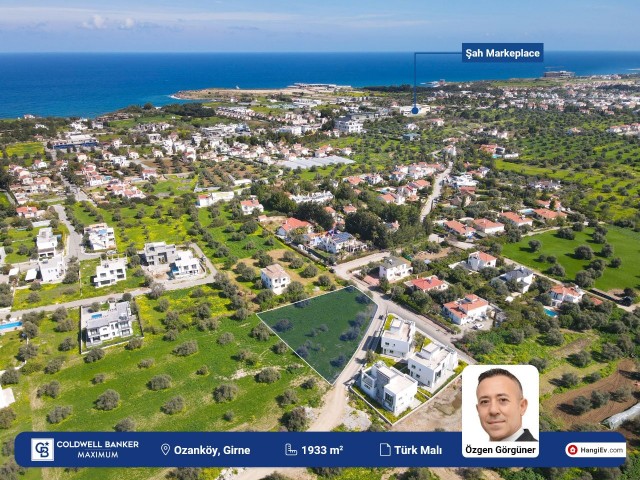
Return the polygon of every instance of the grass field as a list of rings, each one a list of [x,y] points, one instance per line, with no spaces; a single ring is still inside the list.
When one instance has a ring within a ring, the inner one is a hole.
[[[37,372],[23,378],[13,388],[17,401],[13,407],[19,417],[9,430],[0,430],[0,442],[22,431],[113,431],[114,424],[126,417],[134,418],[137,431],[220,431],[249,429],[267,431],[277,428],[279,418],[289,407],[280,407],[276,399],[287,389],[293,389],[299,398],[297,404],[316,404],[325,388],[304,389],[299,386],[304,379],[316,374],[290,351],[278,356],[271,348],[279,341],[274,335],[266,342],[250,337],[250,330],[261,322],[255,315],[241,323],[228,318],[227,300],[218,296],[217,292],[205,286],[205,296],[194,298],[186,291],[174,291],[164,296],[170,301],[170,309],[178,311],[187,320],[198,303],[209,302],[212,317],[220,318],[218,330],[202,332],[192,327],[181,331],[176,341],[164,341],[160,331],[156,334],[146,332],[142,349],[130,351],[120,346],[109,349],[105,359],[87,365],[76,351],[63,353],[56,350],[63,338],[74,333],[55,333],[52,320],[45,319],[40,326],[41,334],[32,341],[39,346],[39,356],[29,362],[45,363],[53,357],[62,356],[66,360],[62,370],[52,375]],[[157,469],[122,470],[114,469],[82,469],[77,472],[65,473],[64,478],[85,480],[148,479],[159,473]],[[155,309],[159,301],[137,297],[143,326],[158,326],[165,314]],[[94,402],[106,389],[115,389],[120,395],[119,407],[110,411],[96,410]],[[222,383],[234,383],[238,388],[237,398],[229,402],[217,403],[212,394],[214,389]],[[73,415],[55,426],[47,422],[46,417],[54,406],[73,406]],[[185,410],[174,415],[163,414],[159,408],[169,399],[180,394],[185,400]],[[56,379],[61,385],[61,393],[56,399],[36,396],[38,386]],[[151,391],[146,384],[152,377],[161,373],[172,376],[172,385],[168,390]],[[270,384],[256,382],[254,375],[267,366],[272,366],[280,372],[280,379]],[[186,357],[179,357],[172,353],[173,348],[188,340],[196,340],[199,352]],[[235,357],[242,349],[254,354],[255,363],[246,363]],[[43,479],[40,469],[30,469],[25,479]],[[13,340],[0,348],[2,361],[5,348],[17,351],[18,344]],[[152,357],[156,362],[149,368],[138,368],[138,362]],[[91,380],[99,373],[107,375],[104,383],[96,384]],[[222,344],[218,341],[224,333],[234,335],[229,343]],[[197,375],[195,371],[205,364],[209,370],[208,375]],[[224,413],[232,411],[232,420],[223,419]],[[7,459],[0,456],[0,464]]]
[[[28,154],[33,155],[37,153],[44,154],[44,147],[42,143],[38,142],[24,142],[10,145],[6,147],[7,154],[10,156],[14,155],[14,154],[20,157],[28,153]]]
[[[293,349],[297,352],[321,375],[331,383],[335,381],[346,364],[355,352],[376,310],[376,304],[360,291],[351,286],[337,291],[273,310],[260,313],[259,317],[277,333]],[[345,338],[344,334],[353,328],[354,334]],[[282,328],[282,320],[289,320],[287,327]]]
[[[594,243],[591,237],[594,229],[587,228],[582,232],[576,232],[574,240],[559,238],[556,231],[547,232],[542,234],[523,238],[519,243],[505,244],[502,253],[506,257],[545,273],[552,265],[536,259],[542,254],[556,256],[558,263],[565,267],[566,275],[565,280],[573,280],[577,272],[586,268],[592,260],[577,260],[573,255],[575,248],[581,245],[589,245],[596,254],[593,259],[603,258],[597,255],[603,245]],[[640,288],[640,279],[638,269],[640,261],[640,234],[627,229],[607,225],[608,233],[605,238],[614,248],[614,256],[622,259],[622,265],[618,268],[606,268],[602,276],[594,282],[597,288],[607,291],[613,289],[622,289],[626,287]],[[533,253],[527,244],[532,240],[539,240],[543,245],[538,252]],[[608,265],[610,259],[604,259]]]

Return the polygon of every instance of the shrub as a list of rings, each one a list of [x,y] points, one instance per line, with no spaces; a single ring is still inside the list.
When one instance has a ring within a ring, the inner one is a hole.
[[[289,330],[293,328],[293,326],[292,322],[288,319],[281,319],[274,325],[274,329],[279,332],[284,332]]]
[[[596,371],[585,377],[584,380],[589,383],[594,383],[601,379],[601,374],[597,371]]]
[[[104,358],[105,354],[104,350],[99,347],[94,347],[96,348],[93,348],[86,354],[84,359],[86,363],[93,363],[100,360]]]
[[[232,422],[235,417],[235,413],[231,410],[229,410],[224,413],[223,418],[225,421]]]
[[[152,358],[145,358],[147,359],[142,359],[138,364],[138,368],[143,369],[147,369],[153,366],[155,362],[156,361]]]
[[[130,432],[135,431],[136,426],[135,422],[132,418],[128,417],[121,420],[114,426],[114,430],[118,432]]]
[[[0,378],[0,385],[16,384],[19,382],[20,372],[11,366],[10,368],[6,369]]]
[[[579,383],[579,379],[577,375],[574,373],[564,373],[561,378],[560,381],[561,384],[566,387],[571,387],[575,386]]]
[[[163,336],[163,340],[168,341],[173,341],[177,340],[178,336],[178,330],[174,329],[169,329],[171,330],[167,330]]]
[[[303,260],[301,258],[297,257],[296,257],[289,263],[290,268],[295,269],[301,268],[304,264]]]
[[[251,336],[261,341],[266,341],[270,338],[271,334],[270,330],[264,323],[260,323],[253,328],[251,332]]]
[[[11,407],[6,407],[0,410],[0,429],[6,429],[10,428],[12,422],[18,417]]]
[[[72,414],[73,408],[72,406],[56,406],[53,410],[48,413],[47,418],[48,422],[52,424],[57,424],[61,422],[67,418]]]
[[[166,414],[171,415],[178,413],[183,410],[185,406],[183,397],[177,396],[169,400],[161,407],[161,411]]]
[[[217,340],[218,345],[226,345],[235,341],[235,338],[232,332],[223,332]]]
[[[310,264],[302,270],[300,274],[303,278],[311,278],[316,276],[318,272],[317,266]]]
[[[30,321],[27,321],[23,323],[22,328],[23,326],[22,332],[27,338],[31,339],[37,337],[39,334],[39,330],[38,326]]]
[[[331,279],[328,275],[324,274],[319,276],[317,282],[319,286],[326,287],[330,286],[332,283]]]
[[[280,379],[280,374],[278,370],[273,367],[267,367],[257,374],[255,378],[257,382],[262,383],[272,383]]]
[[[628,387],[624,386],[619,388],[612,392],[611,393],[611,399],[617,402],[624,402],[628,401],[631,397],[631,389]]]
[[[189,340],[173,349],[173,354],[180,356],[188,356],[194,354],[198,352],[198,346],[197,341],[193,340]]]
[[[64,358],[62,357],[57,357],[52,359],[51,359],[46,366],[44,370],[46,374],[53,374],[58,372],[62,367],[64,363]]]
[[[52,398],[57,398],[60,392],[60,383],[55,380],[47,384],[40,386],[37,390],[37,396],[40,397],[44,396],[48,396]]]
[[[57,332],[66,332],[73,331],[76,327],[76,322],[75,322],[70,318],[66,318],[59,321],[53,329]]]
[[[17,358],[22,361],[25,361],[36,357],[38,353],[38,346],[32,343],[28,343],[20,346],[18,351]]]
[[[610,398],[610,394],[607,392],[602,392],[595,390],[591,392],[591,400],[592,408],[598,408],[604,405],[608,402]]]
[[[42,370],[44,366],[41,362],[34,360],[31,361],[23,365],[20,371],[23,375],[29,375],[31,374]]]
[[[220,403],[224,402],[228,402],[234,400],[237,395],[239,390],[237,386],[238,385],[226,383],[220,385],[214,389],[213,396],[216,402]]]
[[[97,374],[93,377],[92,382],[95,385],[104,383],[106,380],[106,374],[100,373],[101,374]]]
[[[203,376],[208,375],[209,371],[208,366],[206,365],[202,365],[196,372],[196,374],[199,375]]]
[[[149,389],[153,391],[157,391],[167,389],[171,387],[172,379],[170,375],[164,374],[160,374],[162,375],[157,375],[152,378],[147,384]]]
[[[312,390],[310,389],[314,389],[318,385],[318,380],[314,377],[310,377],[307,379],[301,384],[302,388]]]
[[[586,397],[582,396],[579,396],[573,399],[573,407],[576,412],[580,415],[588,411],[591,407],[591,402]]]
[[[133,350],[142,348],[143,344],[143,339],[140,337],[135,337],[137,338],[132,338],[127,344],[125,347],[128,350]]]
[[[539,373],[541,373],[546,369],[548,365],[548,361],[546,359],[542,358],[532,358],[529,362],[529,364],[535,366]]]
[[[220,324],[221,323],[217,320],[212,318],[207,318],[209,319],[202,319],[197,322],[197,326],[198,330],[203,331],[214,331],[218,329]]]
[[[68,313],[65,307],[61,306],[62,307],[58,307],[52,315],[52,320],[56,322],[60,322],[68,317]]]
[[[274,353],[279,354],[283,354],[287,352],[288,351],[288,347],[286,343],[282,341],[280,341],[272,347]]]
[[[76,340],[74,338],[70,337],[66,337],[60,344],[58,348],[61,351],[69,351],[74,349],[77,348],[78,344]]]
[[[108,389],[102,394],[98,397],[95,403],[95,408],[99,410],[109,411],[114,409],[118,407],[120,399],[120,396],[118,392],[112,389]]]
[[[283,392],[283,394],[278,398],[278,402],[282,408],[283,407],[289,405],[294,404],[298,402],[298,398],[297,393],[294,391],[296,390],[288,389]]]
[[[306,411],[304,407],[297,407],[292,410],[284,414],[280,422],[286,427],[288,431],[302,431],[306,429],[308,425],[309,420],[307,416]]]

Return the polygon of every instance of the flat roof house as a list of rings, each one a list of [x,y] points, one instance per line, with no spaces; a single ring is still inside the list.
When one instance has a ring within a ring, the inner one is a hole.
[[[122,302],[109,302],[109,309],[104,311],[95,312],[88,306],[81,307],[81,322],[85,329],[85,336],[87,347],[99,345],[105,341],[120,337],[127,337],[133,335],[132,321],[134,318],[131,313],[129,302],[126,301]]]
[[[181,278],[189,276],[197,275],[201,272],[200,263],[198,259],[194,257],[192,250],[180,250],[176,252],[176,257],[172,265],[171,272],[174,278]]]
[[[458,356],[455,349],[445,346],[435,342],[432,342],[425,346],[418,352],[409,357],[408,362],[408,367],[410,376],[432,391],[436,389],[448,378],[453,374],[458,364]]]
[[[380,340],[383,354],[399,358],[405,359],[410,355],[412,348],[416,330],[415,322],[403,319],[391,314],[391,321],[386,329],[382,332]]]
[[[62,279],[66,273],[66,265],[62,255],[56,255],[50,258],[44,258],[38,261],[38,267],[43,283],[55,282]]]
[[[146,243],[142,252],[146,263],[150,266],[155,266],[174,263],[177,257],[177,252],[175,244],[171,244],[167,245],[166,242],[153,242],[151,243]]]
[[[282,266],[278,264],[274,264],[261,269],[261,279],[264,287],[271,290],[276,294],[282,294],[287,287],[292,282],[289,276]]]
[[[400,414],[410,407],[417,393],[418,383],[416,380],[392,367],[388,367],[381,361],[375,364],[368,369],[363,369],[360,374],[359,382],[360,386],[365,392],[369,396],[377,401],[386,409],[390,411],[396,416]]]
[[[120,258],[118,259],[114,259],[102,261],[100,265],[97,266],[96,273],[92,280],[93,285],[97,288],[112,285],[122,280],[126,280],[126,258]]]
[[[379,274],[380,278],[385,278],[390,282],[394,282],[412,274],[413,272],[413,268],[408,260],[400,257],[390,256],[383,259],[382,263],[379,268]]]
[[[37,250],[39,259],[50,258],[55,255],[55,250],[58,241],[56,236],[53,235],[53,231],[51,227],[45,227],[40,230],[36,239]]]
[[[518,286],[518,290],[522,293],[526,293],[529,289],[533,283],[534,277],[534,272],[531,270],[523,266],[519,266],[514,269],[505,273],[498,278],[506,282],[514,280]]]
[[[116,244],[115,235],[113,227],[110,227],[105,223],[96,224],[90,225],[84,229],[84,234],[88,236],[88,241],[89,245],[92,250],[99,250],[116,249]]]

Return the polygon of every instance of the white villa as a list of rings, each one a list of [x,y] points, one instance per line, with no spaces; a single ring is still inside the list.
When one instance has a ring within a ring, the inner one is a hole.
[[[53,235],[53,231],[51,227],[45,227],[40,230],[36,239],[37,250],[39,259],[50,258],[55,255],[55,250],[58,241],[56,236]]]
[[[381,361],[375,364],[368,369],[362,369],[359,380],[360,387],[364,390],[366,394],[377,401],[386,409],[390,411],[397,416],[410,407],[417,393],[418,383],[416,380],[392,367],[388,367]]]
[[[467,261],[467,264],[470,269],[474,271],[479,271],[487,267],[491,267],[496,268],[497,258],[484,252],[477,251],[470,254]]]
[[[459,299],[445,304],[443,306],[442,314],[446,317],[450,318],[453,322],[459,325],[463,325],[476,319],[486,317],[487,310],[489,309],[489,302],[474,294],[467,294],[463,299]]]
[[[415,322],[403,319],[391,314],[391,321],[387,328],[382,332],[380,340],[383,354],[399,358],[405,359],[410,355],[412,348],[416,330]]]
[[[126,280],[126,259],[124,258],[115,259],[102,261],[100,265],[97,266],[95,278],[93,277],[92,282],[96,288],[99,288],[105,286],[113,285],[119,281]]]
[[[116,249],[116,244],[115,235],[113,227],[108,227],[107,223],[100,223],[87,226],[84,230],[84,234],[88,236],[88,241],[92,250],[99,250]]]
[[[556,285],[551,289],[550,293],[552,301],[552,306],[555,307],[559,306],[562,302],[567,302],[576,304],[580,302],[585,292],[577,286],[572,286]]]
[[[325,235],[320,240],[319,248],[332,254],[336,254],[342,251],[351,252],[367,248],[365,244],[359,241],[348,232],[338,232],[332,235]]]
[[[408,260],[394,256],[390,256],[385,258],[379,268],[379,278],[385,278],[390,282],[394,282],[413,274],[413,268]]]
[[[280,264],[274,264],[261,269],[261,279],[264,287],[271,290],[276,294],[282,294],[287,287],[291,282],[291,278]]]
[[[197,275],[201,272],[200,263],[198,259],[194,257],[192,250],[178,250],[176,253],[176,257],[172,265],[171,272],[174,278],[183,278],[189,276]]]
[[[425,346],[420,351],[409,357],[408,362],[408,367],[410,376],[432,391],[436,389],[448,378],[453,374],[458,364],[458,355],[454,348],[447,347],[433,341]]]
[[[103,342],[114,338],[131,336],[133,333],[132,322],[133,318],[128,301],[116,303],[110,301],[108,310],[95,312],[88,306],[81,307],[81,323],[85,331],[85,335],[87,347],[99,345]]]
[[[263,213],[264,209],[263,205],[256,199],[251,199],[249,200],[245,200],[240,202],[243,214],[245,215],[249,215],[255,212]]]
[[[529,289],[533,283],[534,279],[534,272],[531,270],[523,266],[518,266],[518,267],[498,277],[505,282],[513,280],[517,283],[519,291],[522,293],[526,293]]]
[[[38,268],[40,272],[43,283],[55,282],[60,280],[66,275],[66,265],[62,255],[56,255],[50,258],[44,258],[38,261]]]

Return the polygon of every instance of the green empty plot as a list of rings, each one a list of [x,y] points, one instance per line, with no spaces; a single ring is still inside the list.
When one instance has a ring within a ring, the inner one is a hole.
[[[376,304],[362,292],[353,287],[347,287],[341,290],[276,309],[260,313],[259,317],[283,339],[293,350],[330,383],[334,383],[344,367],[355,352],[377,308]]]

